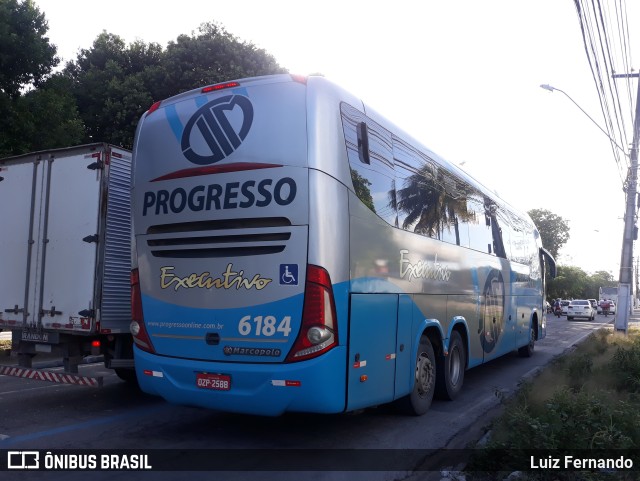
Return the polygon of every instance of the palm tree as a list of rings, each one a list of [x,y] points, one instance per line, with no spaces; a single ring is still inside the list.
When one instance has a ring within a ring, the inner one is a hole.
[[[445,229],[449,231],[453,228],[455,233],[456,243],[460,244],[459,222],[477,222],[476,213],[467,209],[467,197],[474,192],[469,185],[460,181],[443,169],[438,169],[435,176],[433,166],[425,164],[420,170],[405,179],[403,187],[397,190],[395,197],[390,196],[390,206],[406,216],[402,222],[402,228],[417,233],[430,237],[440,239]]]

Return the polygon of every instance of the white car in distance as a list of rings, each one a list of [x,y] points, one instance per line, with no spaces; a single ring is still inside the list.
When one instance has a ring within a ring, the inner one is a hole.
[[[572,300],[567,307],[567,320],[571,320],[575,318],[585,318],[591,321],[595,319],[596,312],[593,308],[589,300]]]

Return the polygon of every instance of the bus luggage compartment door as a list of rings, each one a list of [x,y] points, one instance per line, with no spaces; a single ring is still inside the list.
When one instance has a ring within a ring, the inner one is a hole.
[[[398,296],[394,294],[353,294],[351,298],[350,315],[348,378],[348,396],[347,407],[348,411],[393,401],[394,395],[396,354],[395,356]]]

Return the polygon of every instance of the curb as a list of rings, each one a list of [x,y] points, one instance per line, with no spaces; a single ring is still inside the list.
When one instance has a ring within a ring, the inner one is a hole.
[[[447,458],[446,451],[450,449],[472,449],[476,447],[480,447],[490,439],[492,425],[495,419],[503,413],[506,401],[514,397],[525,383],[537,377],[555,361],[560,358],[569,354],[594,331],[591,331],[578,338],[561,352],[557,354],[545,365],[535,367],[523,375],[516,388],[511,391],[496,393],[492,402],[488,396],[486,400],[488,405],[473,423],[451,435],[444,447],[437,450],[429,456]],[[410,475],[403,479],[403,481],[455,481],[464,478],[464,472],[468,459],[458,459],[455,465],[445,467],[438,472],[414,470]],[[613,328],[613,319],[612,322],[602,325]]]

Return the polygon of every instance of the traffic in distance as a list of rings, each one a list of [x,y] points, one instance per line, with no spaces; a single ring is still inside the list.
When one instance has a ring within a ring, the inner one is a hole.
[[[597,301],[594,299],[584,299],[568,300],[556,299],[552,305],[547,302],[547,312],[555,314],[557,317],[566,316],[569,321],[575,318],[585,318],[592,321],[595,319],[596,314],[602,314],[606,317],[610,314],[615,315],[616,309],[615,302],[610,299],[604,299]]]

